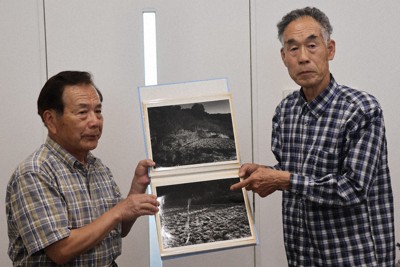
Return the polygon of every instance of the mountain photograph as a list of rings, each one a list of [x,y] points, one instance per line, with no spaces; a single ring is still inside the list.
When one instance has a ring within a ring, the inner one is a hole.
[[[237,153],[236,149],[234,131],[230,109],[230,103],[228,99],[211,101],[178,105],[172,105],[147,108],[148,115],[151,145],[153,160],[157,163],[155,168],[166,167],[173,167],[206,163],[213,163],[237,160]]]

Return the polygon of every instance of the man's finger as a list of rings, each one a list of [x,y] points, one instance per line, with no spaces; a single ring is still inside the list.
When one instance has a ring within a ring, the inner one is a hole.
[[[144,168],[152,167],[155,166],[155,162],[150,159],[144,159],[140,161],[139,160],[138,166],[140,166]]]
[[[250,167],[246,164],[244,164],[244,166],[243,164],[239,170],[239,177],[244,177],[246,175],[247,171],[249,168]]]
[[[232,191],[240,189],[247,186],[248,184],[249,186],[249,181],[247,180],[242,180],[241,182],[234,184],[230,187],[230,191],[231,189]]]

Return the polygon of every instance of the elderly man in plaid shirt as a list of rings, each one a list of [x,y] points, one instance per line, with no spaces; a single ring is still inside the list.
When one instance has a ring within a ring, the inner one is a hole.
[[[95,86],[89,73],[76,71],[64,71],[50,78],[43,87],[38,99],[38,112],[48,130],[48,138],[44,144],[17,167],[8,184],[6,198],[6,207],[8,226],[9,246],[8,253],[14,266],[33,266],[37,267],[64,266],[117,266],[115,260],[121,253],[121,238],[127,235],[137,218],[144,215],[154,215],[158,210],[156,196],[144,193],[150,181],[147,172],[149,166],[155,166],[152,160],[142,160],[137,165],[128,196],[123,198],[110,170],[97,158],[90,151],[96,148],[103,129],[102,102],[103,98],[100,92]]]
[[[278,162],[275,166],[269,167],[253,164],[244,164],[239,171],[239,175],[245,179],[241,182],[232,186],[232,190],[244,187],[255,192],[264,197],[279,189],[283,191],[282,209],[285,247],[289,266],[393,266],[395,259],[394,224],[393,198],[388,163],[384,121],[381,107],[376,99],[368,93],[360,91],[338,84],[330,73],[328,62],[335,57],[335,42],[330,37],[332,30],[329,20],[324,13],[316,8],[308,7],[290,12],[278,23],[278,36],[282,44],[281,57],[291,77],[301,88],[287,97],[279,104],[273,117],[272,150]]]

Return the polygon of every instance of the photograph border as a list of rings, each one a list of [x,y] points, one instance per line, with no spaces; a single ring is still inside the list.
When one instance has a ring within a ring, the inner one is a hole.
[[[145,142],[148,158],[153,159],[153,155],[149,120],[148,109],[154,107],[161,107],[175,105],[182,105],[225,100],[229,101],[229,106],[235,146],[236,156],[236,160],[195,164],[178,166],[168,167],[150,168],[150,176],[154,177],[181,174],[185,174],[195,172],[199,172],[229,169],[234,168],[238,168],[240,165],[240,156],[235,121],[235,117],[232,102],[232,97],[230,93],[221,93],[212,95],[202,96],[187,98],[173,98],[155,99],[144,101],[142,102]]]
[[[247,192],[243,187],[241,190],[243,195],[244,203],[246,210],[247,221],[250,228],[251,235],[249,237],[233,239],[231,240],[217,241],[209,243],[195,244],[182,246],[171,248],[164,248],[162,232],[162,228],[160,215],[158,212],[155,216],[158,240],[161,257],[166,257],[184,254],[189,254],[236,247],[254,245],[257,243],[256,233],[248,197]],[[163,186],[194,183],[198,182],[213,181],[225,179],[241,179],[231,171],[228,171],[223,174],[219,173],[209,174],[201,174],[201,173],[189,175],[191,177],[182,177],[167,179],[156,179],[152,181],[151,186],[153,194],[157,195],[157,188]]]

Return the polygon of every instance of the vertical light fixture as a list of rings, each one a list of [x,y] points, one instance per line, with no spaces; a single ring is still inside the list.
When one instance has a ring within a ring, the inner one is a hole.
[[[143,11],[143,26],[144,48],[144,62],[145,86],[158,85],[157,61],[156,28],[156,15],[155,11]],[[157,235],[155,217],[153,216],[149,216],[149,226],[150,266],[153,267],[162,267],[162,261],[159,253]],[[147,192],[151,193],[151,187],[149,187]]]
[[[156,29],[156,13],[153,11],[144,11],[143,14],[143,21],[144,43],[144,50],[145,84],[146,86],[155,85],[158,83],[157,78],[157,64]]]

